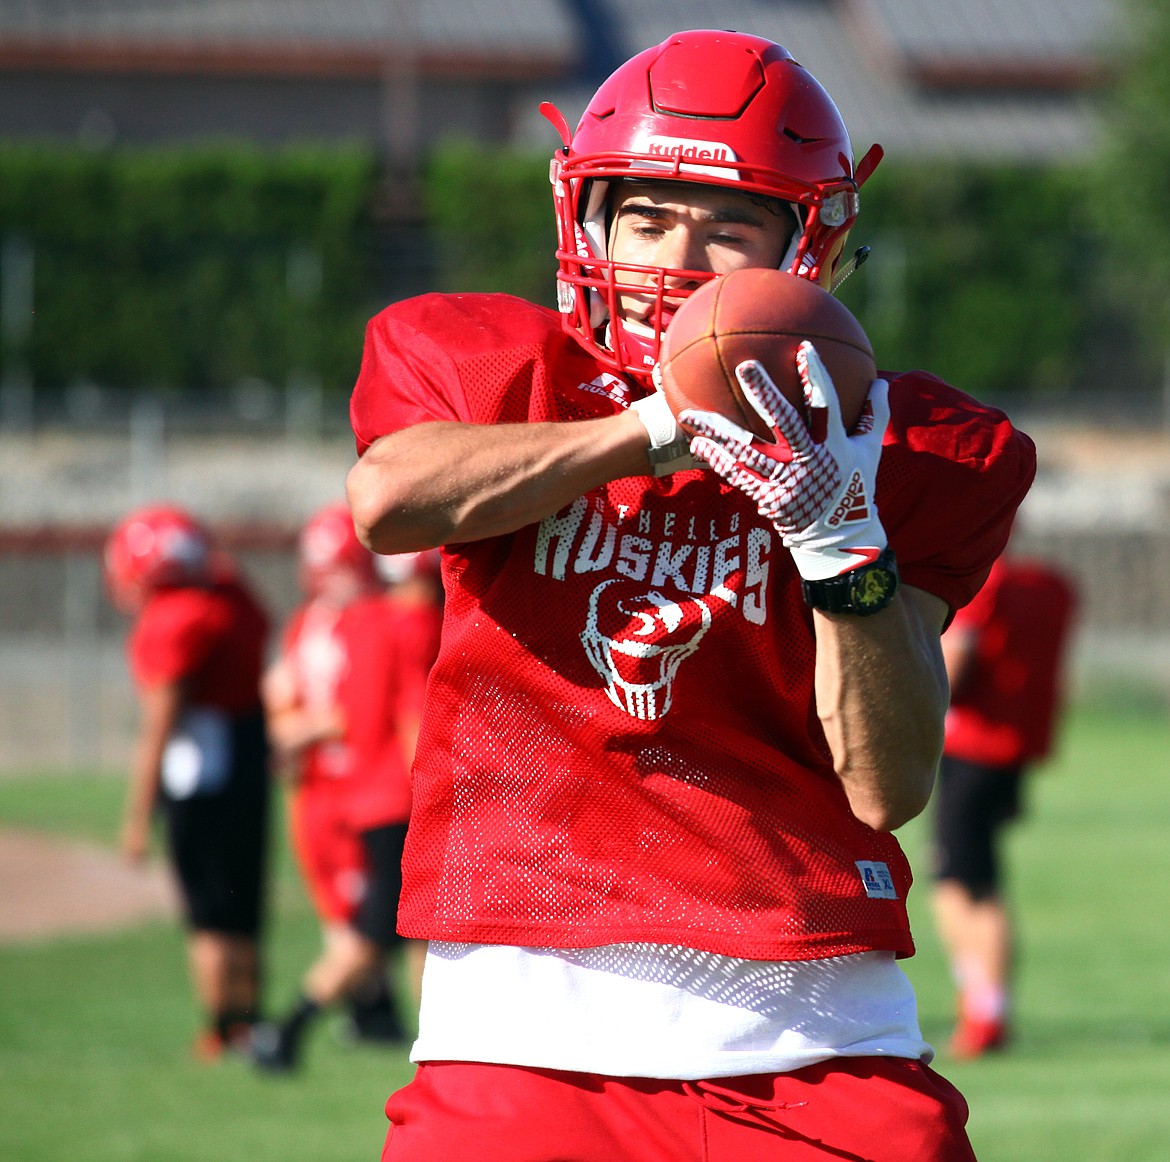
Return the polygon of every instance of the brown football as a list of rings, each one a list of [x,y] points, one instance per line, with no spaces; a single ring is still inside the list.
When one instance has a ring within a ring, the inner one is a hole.
[[[734,372],[737,364],[749,359],[759,360],[787,399],[803,411],[803,391],[796,365],[796,350],[803,340],[812,341],[835,385],[846,430],[853,430],[876,374],[873,350],[861,325],[845,305],[815,282],[777,270],[747,267],[707,282],[680,307],[665,333],[661,356],[662,389],[675,416],[687,407],[719,412],[769,443],[774,436],[745,398]]]

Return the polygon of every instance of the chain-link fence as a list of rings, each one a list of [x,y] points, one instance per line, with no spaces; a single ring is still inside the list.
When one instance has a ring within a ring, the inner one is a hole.
[[[56,396],[39,393],[27,426],[0,423],[0,770],[77,766],[123,767],[133,733],[135,709],[123,658],[125,626],[102,592],[99,549],[107,530],[131,507],[160,499],[183,504],[208,522],[232,550],[268,605],[275,632],[297,600],[294,535],[311,511],[343,495],[344,477],[355,456],[343,395],[319,395],[311,407],[285,389],[258,384],[234,393],[161,397],[79,388]],[[1041,467],[1015,536],[1014,551],[1037,555],[1064,568],[1081,593],[1074,660],[1076,690],[1123,698],[1151,696],[1170,706],[1170,440],[1153,414],[1140,425],[1122,423],[1124,409],[1101,406],[1086,418],[1031,408],[1008,413],[1037,440]]]
[[[0,537],[0,772],[69,767],[123,768],[128,758],[137,713],[122,654],[126,625],[107,603],[102,588],[97,535]],[[1109,535],[1072,530],[1041,535],[1022,533],[1015,546],[1021,553],[1037,553],[1063,567],[1078,585],[1081,605],[1073,668],[1075,695],[1152,698],[1170,706],[1170,529]],[[276,629],[298,599],[292,530],[254,528],[238,535],[232,547],[242,567],[266,602]]]
[[[99,532],[88,535],[75,532],[65,536],[0,537],[0,756],[0,772],[55,768],[125,768],[136,723],[136,707],[124,656],[125,620],[111,607],[102,587]],[[255,529],[229,546],[270,613],[274,636],[297,599],[293,536],[283,530]]]

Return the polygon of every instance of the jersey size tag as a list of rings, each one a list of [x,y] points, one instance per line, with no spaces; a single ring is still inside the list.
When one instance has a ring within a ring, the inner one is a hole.
[[[887,864],[880,861],[863,861],[854,861],[861,877],[867,898],[894,900],[899,898]]]

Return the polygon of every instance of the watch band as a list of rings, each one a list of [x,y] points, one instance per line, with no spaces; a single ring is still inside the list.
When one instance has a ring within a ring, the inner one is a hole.
[[[695,467],[694,460],[690,452],[690,439],[684,436],[669,444],[658,447],[650,447],[646,452],[654,476],[659,477]]]
[[[663,395],[656,393],[634,401],[629,405],[637,414],[646,428],[651,441],[647,456],[653,476],[659,477],[695,466],[690,453],[690,438],[680,430]]]
[[[806,603],[812,607],[830,613],[866,616],[879,612],[890,604],[898,588],[899,576],[894,552],[888,545],[874,561],[833,577],[814,581],[802,580],[802,590]]]

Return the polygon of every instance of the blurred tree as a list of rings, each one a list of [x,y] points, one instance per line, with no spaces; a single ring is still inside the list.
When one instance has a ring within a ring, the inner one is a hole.
[[[426,172],[427,217],[440,251],[441,290],[468,292],[499,291],[515,294],[551,306],[555,304],[556,237],[548,173],[549,155],[493,149],[468,141],[451,140],[435,151]]]
[[[1103,145],[1091,176],[1094,192],[1091,204],[1098,229],[1111,245],[1110,261],[1102,271],[1114,298],[1125,305],[1147,358],[1152,386],[1160,386],[1170,357],[1170,200],[1167,196],[1170,153],[1170,6],[1166,0],[1122,0],[1123,23],[1118,28],[1116,49],[1117,77],[1105,101]]]
[[[1084,213],[1084,185],[1075,167],[996,162],[962,164],[887,161],[862,192],[862,212],[850,240],[872,246],[872,259],[840,289],[840,297],[859,316],[885,368],[925,367],[971,393],[990,399],[1000,394],[1063,395],[1091,381],[1094,361],[1089,354],[1095,320],[1106,310],[1095,294],[1095,266],[1099,247]]]
[[[885,368],[926,367],[971,393],[990,400],[1027,394],[1060,397],[1079,391],[1099,392],[1129,353],[1130,343],[1117,354],[1118,335],[1125,336],[1124,303],[1108,299],[1100,272],[1106,249],[1088,207],[1100,195],[1085,178],[1083,158],[1066,165],[998,162],[925,163],[892,159],[884,163],[862,194],[863,211],[851,240],[872,246],[873,259],[841,287],[841,299],[860,317]],[[440,288],[458,291],[507,291],[553,306],[555,236],[545,154],[503,153],[469,142],[449,142],[432,155],[425,180],[428,222],[440,250]],[[1126,383],[1143,377],[1130,370]]]

